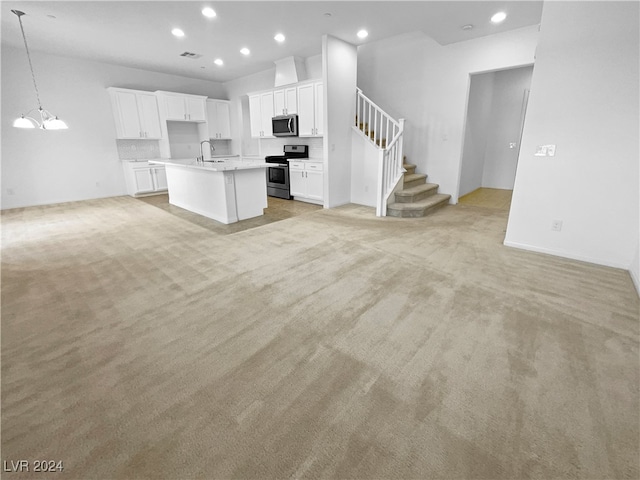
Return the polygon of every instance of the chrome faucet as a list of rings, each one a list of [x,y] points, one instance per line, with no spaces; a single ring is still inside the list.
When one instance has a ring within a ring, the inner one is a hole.
[[[215,152],[215,148],[211,141],[209,140],[205,140],[201,142],[200,143],[200,155],[196,160],[200,162],[204,162],[203,144],[205,143],[209,143],[210,147],[210,152],[213,154]]]

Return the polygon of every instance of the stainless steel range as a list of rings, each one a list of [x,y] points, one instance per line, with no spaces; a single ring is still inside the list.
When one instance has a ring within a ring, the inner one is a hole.
[[[267,180],[267,195],[280,198],[291,199],[290,191],[289,170],[288,160],[296,158],[308,158],[308,145],[284,145],[283,151],[283,155],[269,156],[265,157],[265,163],[275,164],[267,168],[266,174]]]

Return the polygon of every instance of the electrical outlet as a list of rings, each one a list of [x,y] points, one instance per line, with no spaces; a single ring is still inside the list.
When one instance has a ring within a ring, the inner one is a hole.
[[[547,156],[551,157],[555,156],[556,145],[554,144],[550,145],[547,145]]]
[[[551,226],[551,230],[554,231],[558,231],[558,232],[562,230],[562,226],[563,222],[562,220],[553,220]]]

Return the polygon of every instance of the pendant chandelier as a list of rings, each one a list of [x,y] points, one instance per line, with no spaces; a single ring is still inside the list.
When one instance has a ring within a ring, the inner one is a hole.
[[[33,109],[13,121],[13,126],[19,128],[38,128],[46,130],[54,130],[67,129],[68,127],[66,123],[42,107],[36,82],[26,38],[21,18],[26,13],[16,10],[11,10],[18,18],[26,51],[38,105],[38,110],[40,117],[40,121],[27,115],[37,109]]]

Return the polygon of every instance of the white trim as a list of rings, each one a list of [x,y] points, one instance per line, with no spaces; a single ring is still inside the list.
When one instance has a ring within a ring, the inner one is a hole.
[[[574,260],[586,262],[625,270],[629,271],[629,266],[614,262],[598,258],[572,254],[573,253],[525,244],[505,240],[503,243],[506,246],[531,251],[546,254],[562,257]]]
[[[640,297],[640,278],[637,277],[634,271],[630,268],[629,269],[629,274],[633,282],[639,297]]]

